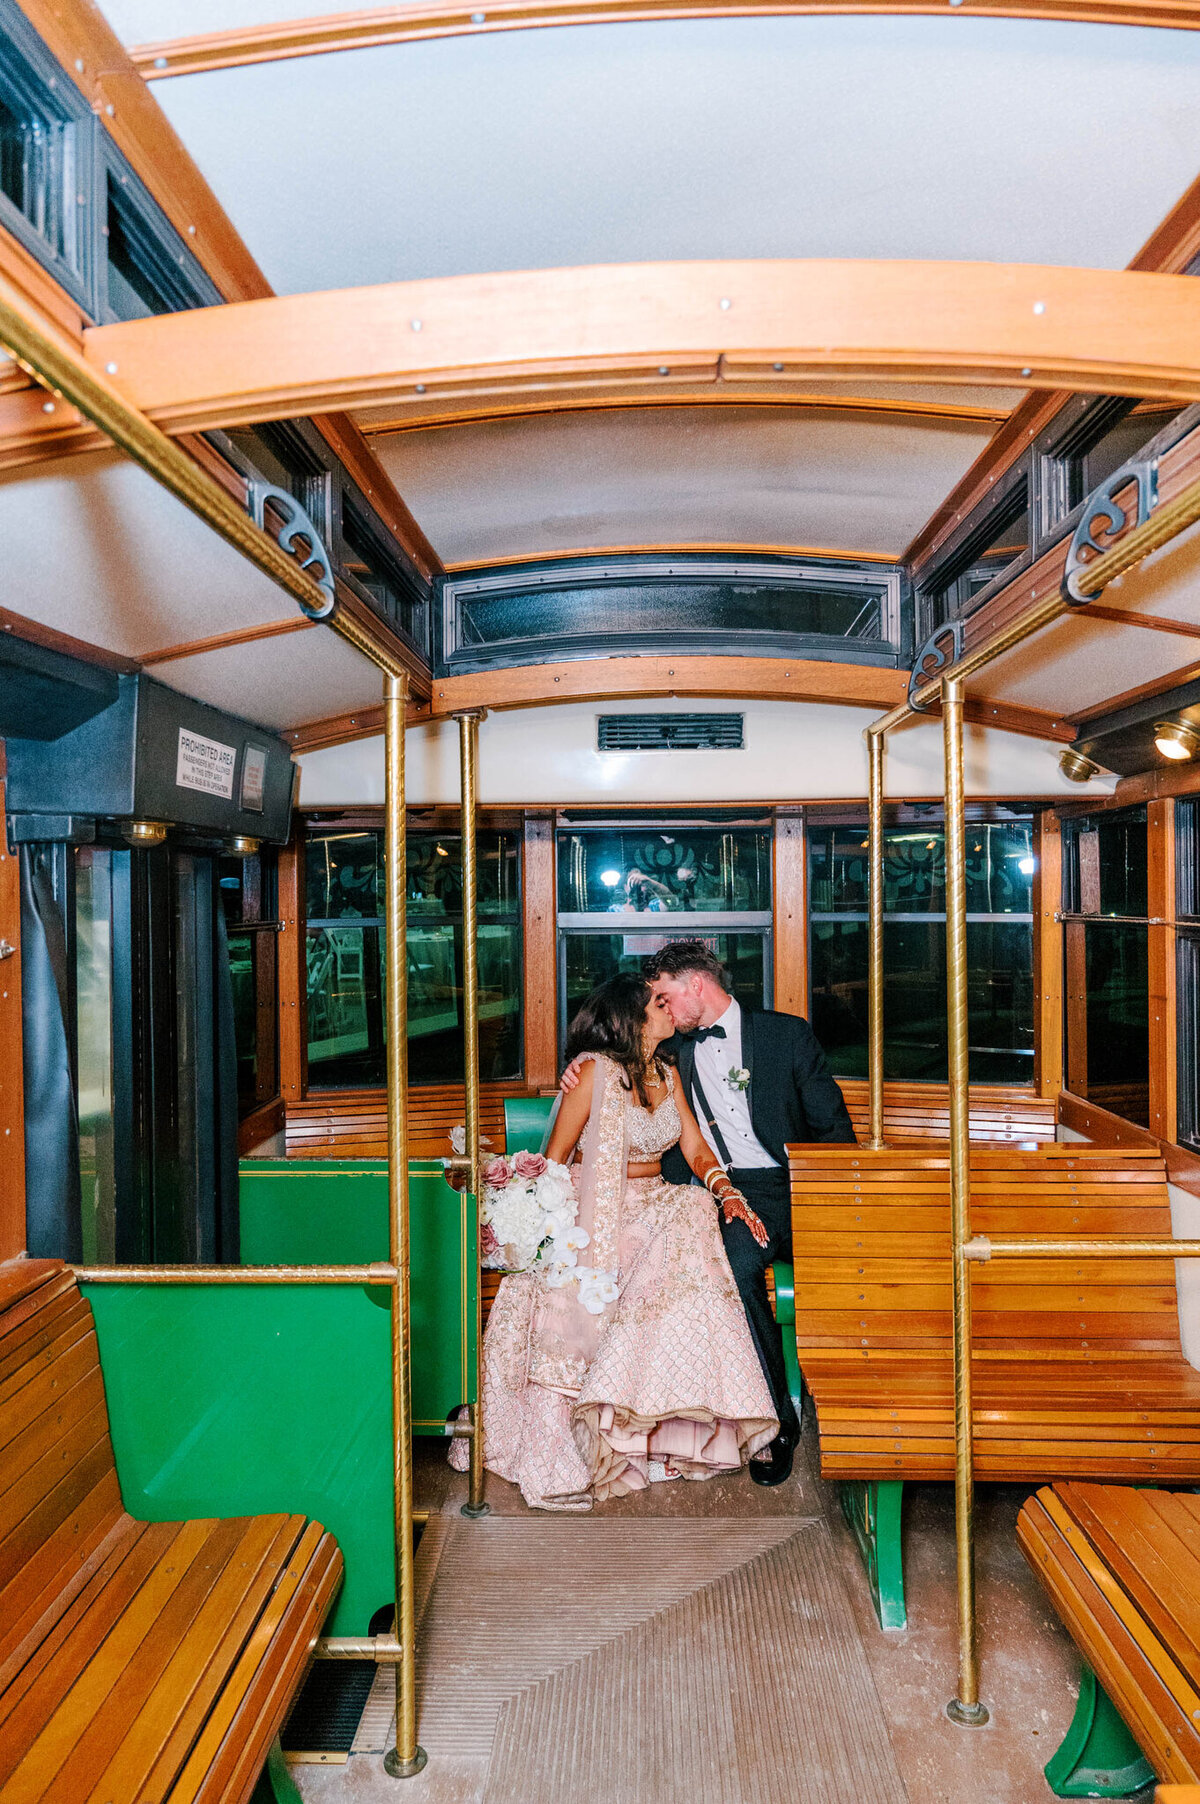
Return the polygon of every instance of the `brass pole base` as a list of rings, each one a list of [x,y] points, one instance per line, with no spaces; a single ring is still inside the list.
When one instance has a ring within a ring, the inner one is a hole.
[[[474,1506],[468,1502],[461,1506],[460,1513],[465,1517],[472,1519],[477,1519],[485,1516],[491,1512],[491,1506],[486,1501]]]
[[[393,1778],[404,1778],[414,1776],[427,1766],[428,1757],[424,1749],[418,1745],[411,1760],[403,1760],[399,1757],[398,1750],[394,1748],[385,1753],[383,1765],[386,1773]]]
[[[981,1703],[963,1704],[956,1697],[946,1705],[946,1715],[951,1721],[960,1726],[973,1727],[982,1727],[990,1721],[989,1710]]]

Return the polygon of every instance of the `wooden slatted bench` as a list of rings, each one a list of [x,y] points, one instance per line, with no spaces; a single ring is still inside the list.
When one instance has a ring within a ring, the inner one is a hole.
[[[1018,1520],[1017,1539],[1086,1661],[1076,1718],[1045,1773],[1059,1796],[1122,1796],[1158,1779],[1182,1782],[1200,1780],[1200,1496],[1067,1481],[1041,1490],[1024,1504]]]
[[[847,1482],[842,1501],[860,1542],[884,1627],[905,1624],[899,1534],[901,1486],[904,1479],[953,1478],[954,1456],[949,1177],[948,1149],[791,1148],[796,1327],[799,1362],[817,1406],[822,1475]],[[978,1479],[1043,1481],[1070,1476],[1156,1482],[1200,1479],[1200,1373],[1185,1361],[1180,1344],[1173,1262],[1114,1259],[998,1262],[973,1269],[975,1470]],[[972,1150],[971,1229],[983,1234],[1058,1238],[1172,1234],[1165,1168],[1157,1152],[1072,1145],[1035,1150],[978,1148]]]
[[[1014,1086],[972,1084],[968,1093],[971,1140],[992,1143],[1053,1143],[1056,1135],[1056,1101],[1039,1097],[1033,1091]],[[947,1084],[910,1081],[887,1081],[884,1086],[884,1136],[891,1146],[915,1142],[948,1142],[949,1133],[949,1100]],[[870,1113],[868,1084],[865,1079],[838,1079],[859,1142],[869,1138]]]
[[[312,1092],[305,1100],[286,1105],[285,1138],[288,1157],[337,1158],[387,1158],[387,1123],[386,1094],[380,1090]],[[409,1092],[409,1156],[413,1158],[437,1158],[450,1152],[450,1131],[465,1120],[464,1085],[413,1086]],[[481,1131],[496,1152],[505,1150],[504,1102],[507,1097],[532,1094],[521,1082],[481,1084],[480,1088]]]
[[[331,1535],[299,1514],[157,1523],[137,1521],[122,1509],[91,1309],[70,1271],[53,1261],[14,1261],[0,1268],[0,1795],[6,1804],[78,1804],[87,1798],[119,1804],[246,1804],[289,1709],[342,1576],[342,1556]]]

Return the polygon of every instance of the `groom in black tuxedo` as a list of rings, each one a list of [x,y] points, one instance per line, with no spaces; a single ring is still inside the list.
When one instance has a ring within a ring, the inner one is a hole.
[[[779,1484],[789,1475],[800,1426],[789,1394],[779,1332],[768,1302],[765,1274],[771,1262],[793,1258],[786,1144],[808,1142],[854,1143],[856,1138],[846,1105],[811,1026],[802,1017],[762,1010],[743,1010],[728,991],[724,967],[700,940],[671,943],[644,962],[643,972],[659,1004],[669,1012],[677,1031],[658,1050],[677,1059],[680,1078],[704,1135],[769,1232],[768,1245],[760,1247],[740,1218],[722,1225],[725,1248],[780,1421],[780,1433],[770,1447],[768,1460],[751,1462],[751,1477],[760,1484]],[[689,1183],[693,1176],[677,1146],[663,1160],[663,1176],[673,1183]]]

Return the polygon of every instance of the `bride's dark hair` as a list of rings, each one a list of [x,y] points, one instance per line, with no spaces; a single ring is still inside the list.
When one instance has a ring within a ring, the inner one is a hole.
[[[642,1044],[642,1032],[651,996],[650,985],[638,974],[618,974],[596,988],[584,1001],[570,1023],[565,1053],[567,1063],[584,1052],[603,1053],[622,1068],[626,1088],[633,1091],[642,1107],[650,1106],[645,1086],[646,1070]]]

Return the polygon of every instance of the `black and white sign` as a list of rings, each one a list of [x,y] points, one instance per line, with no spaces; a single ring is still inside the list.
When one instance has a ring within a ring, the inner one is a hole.
[[[236,755],[236,748],[208,738],[184,727],[179,727],[176,786],[228,800],[232,798]]]

